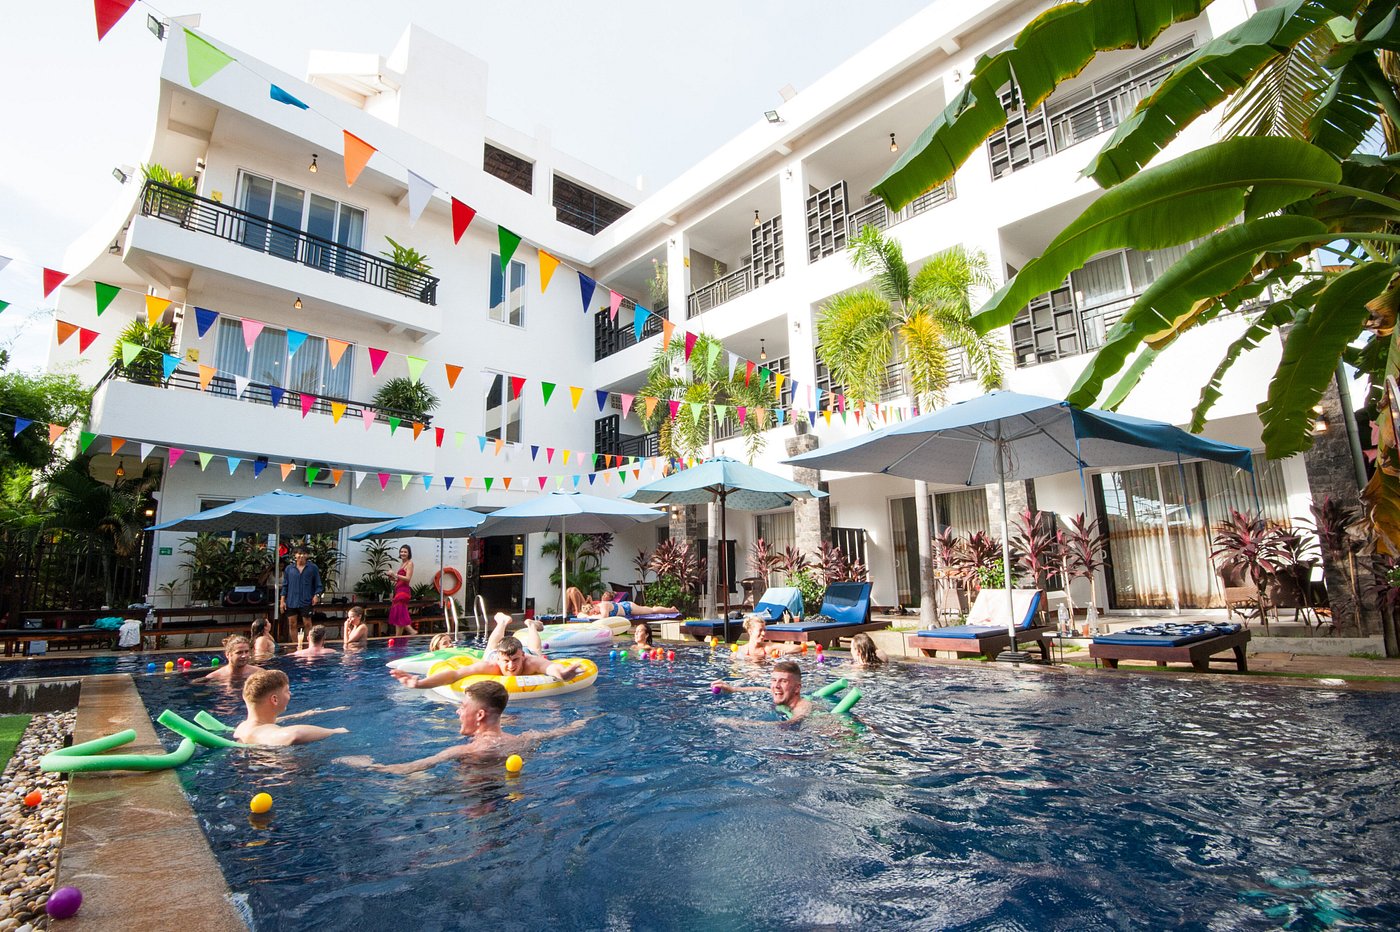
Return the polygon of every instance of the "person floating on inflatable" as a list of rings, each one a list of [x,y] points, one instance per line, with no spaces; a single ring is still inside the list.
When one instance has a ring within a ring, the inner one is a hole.
[[[251,674],[262,672],[262,668],[255,666],[251,663],[252,651],[252,642],[244,635],[232,635],[224,639],[223,645],[227,662],[216,669],[211,673],[195,681],[202,683],[240,683]]]
[[[808,716],[814,709],[813,703],[802,696],[802,676],[800,667],[793,661],[780,661],[774,664],[769,686],[736,686],[720,681],[714,681],[711,689],[717,693],[752,692],[766,692],[770,694],[776,708],[785,709],[790,715],[783,721],[776,724],[781,726],[795,724]],[[726,723],[750,725],[768,725],[774,723],[734,719],[725,719]]]
[[[431,756],[399,764],[381,764],[366,756],[341,757],[337,762],[356,767],[394,774],[409,774],[424,771],[449,760],[495,760],[526,751],[544,741],[573,733],[585,725],[587,719],[579,719],[559,728],[511,734],[500,728],[500,717],[508,705],[509,695],[506,689],[497,682],[484,681],[471,684],[464,691],[464,698],[458,709],[461,735],[473,739],[468,743],[454,746]]]
[[[561,682],[566,681],[582,668],[580,664],[553,662],[540,654],[527,652],[521,641],[514,637],[504,636],[497,641],[494,632],[491,641],[482,660],[467,666],[444,670],[425,677],[419,677],[394,668],[389,672],[407,688],[427,689],[450,684],[469,676],[483,675],[517,677],[528,675],[544,675]],[[537,644],[539,634],[530,631]],[[498,624],[498,631],[504,627]]]
[[[277,724],[278,717],[285,711],[290,700],[289,679],[281,670],[261,670],[248,677],[242,690],[248,717],[233,731],[233,740],[246,744],[270,747],[280,747],[310,743],[338,734],[349,733],[347,728],[327,728],[311,725],[284,726]],[[332,710],[312,710],[284,717],[284,721],[293,718],[304,717]]]

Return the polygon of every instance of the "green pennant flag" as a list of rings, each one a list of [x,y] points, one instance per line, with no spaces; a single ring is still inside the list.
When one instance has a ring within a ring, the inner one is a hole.
[[[117,286],[107,284],[100,282],[95,282],[96,302],[96,314],[100,317],[105,310],[119,293],[121,289]]]
[[[206,469],[209,463],[212,461],[214,454],[207,452],[198,452],[198,456],[202,471]]]
[[[306,469],[306,483],[309,487],[313,484],[320,471],[319,467],[308,466]]]
[[[122,341],[121,348],[122,358],[124,366],[130,366],[132,362],[141,351],[144,348],[139,344],[129,341]]]
[[[501,269],[504,276],[508,268],[510,260],[521,241],[521,237],[502,226],[498,227]]]
[[[603,454],[594,454],[594,471],[600,469],[603,461]]]
[[[722,349],[722,345],[717,341],[712,341],[708,343],[707,358],[707,368],[713,369]]]
[[[426,359],[413,356],[406,356],[407,365],[410,381],[417,384],[420,378],[427,361]]]
[[[394,416],[390,416],[388,420],[392,436],[402,422],[401,418]]]
[[[726,420],[730,407],[727,405],[716,404],[714,407],[716,413],[718,426],[723,426]]]
[[[691,402],[689,406],[692,416],[692,420],[697,425],[701,423],[701,413],[704,406],[702,403],[695,402]]]
[[[455,446],[458,448],[462,448],[466,437],[465,433],[461,431],[457,431],[455,434]]]
[[[489,492],[492,486],[493,482],[493,477],[485,477],[484,480],[485,489]]]
[[[0,301],[0,313],[3,313],[4,310],[10,306],[10,302]]]
[[[543,403],[547,405],[556,387],[556,383],[545,382],[541,382],[543,397]]]
[[[771,372],[766,368],[760,367],[759,371],[760,387],[761,389],[766,390],[767,383]]]
[[[197,87],[234,60],[231,57],[194,33],[185,29],[189,78],[192,87]]]
[[[402,489],[406,490],[412,478],[412,476],[408,474],[400,474],[401,484]]]
[[[80,431],[80,452],[85,453],[89,446],[97,436],[96,434],[84,431]]]

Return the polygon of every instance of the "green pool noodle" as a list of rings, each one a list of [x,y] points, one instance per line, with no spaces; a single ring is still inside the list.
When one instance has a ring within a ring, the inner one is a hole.
[[[195,753],[195,743],[186,737],[176,750],[165,754],[103,754],[99,751],[128,743],[136,738],[134,730],[128,730],[45,755],[40,762],[43,771],[92,772],[119,770],[150,771],[174,768],[187,763]]]
[[[214,734],[187,720],[167,709],[162,712],[156,721],[185,738],[192,740],[198,744],[211,748],[247,748],[251,746],[232,741]]]
[[[845,678],[841,678],[824,686],[817,690],[812,695],[812,699],[825,698],[846,689],[849,684]]]
[[[858,688],[852,688],[836,705],[832,710],[833,714],[839,715],[848,713],[851,708],[861,699],[863,695]]]
[[[194,722],[209,731],[216,734],[222,734],[232,732],[234,729],[230,726],[226,725],[206,711],[202,710],[194,716]]]

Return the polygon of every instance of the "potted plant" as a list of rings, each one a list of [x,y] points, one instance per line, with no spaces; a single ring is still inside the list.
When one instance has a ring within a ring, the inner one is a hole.
[[[388,574],[392,564],[392,558],[388,544],[381,540],[369,540],[364,542],[364,559],[366,571],[353,587],[353,594],[357,599],[374,602],[387,601],[392,593],[393,584]]]
[[[653,257],[653,276],[648,282],[648,291],[652,305],[651,309],[654,313],[663,314],[667,309],[669,301],[669,283],[668,266]]]
[[[1267,581],[1280,567],[1278,560],[1272,532],[1262,516],[1245,514],[1231,508],[1229,519],[1217,526],[1213,541],[1215,548],[1210,558],[1218,560],[1227,606],[1233,601],[1247,601],[1252,602],[1267,633],[1268,620]]]
[[[419,276],[425,276],[432,272],[432,267],[428,264],[426,255],[421,253],[412,247],[403,245],[387,235],[385,237],[391,248],[381,251],[381,255],[390,259],[397,268],[388,270],[388,280],[392,289],[402,294],[415,295],[422,289],[415,287],[420,280]],[[419,273],[414,275],[408,273]]]
[[[197,179],[193,177],[185,177],[179,172],[173,172],[158,163],[142,165],[142,172],[146,182],[166,186],[162,188],[147,188],[147,198],[153,198],[156,216],[175,220],[183,225],[187,222],[197,188]]]
[[[1097,624],[1096,592],[1094,584],[1095,576],[1107,564],[1108,538],[1099,519],[1087,520],[1083,514],[1078,514],[1066,520],[1067,527],[1063,532],[1061,554],[1063,572],[1068,580],[1085,579],[1089,586],[1089,601],[1086,619],[1086,626]],[[1067,585],[1066,592],[1070,599],[1070,611],[1074,611],[1074,604]]]
[[[163,357],[173,351],[174,337],[174,326],[158,323],[150,327],[144,317],[138,317],[130,322],[119,334],[108,361],[120,367],[130,381],[141,384],[158,385],[164,382],[164,364]],[[123,346],[126,342],[141,346],[141,351],[128,363],[123,364]]]
[[[430,423],[430,413],[439,406],[439,398],[423,381],[415,382],[405,376],[387,380],[375,394],[372,402],[384,419],[393,416],[412,422]]]
[[[674,605],[685,610],[691,607],[704,573],[704,563],[687,541],[669,539],[659,543],[652,555],[651,568],[657,575],[658,579],[647,587],[647,604],[660,605]],[[670,595],[674,601],[662,599],[662,595]],[[673,593],[668,586],[676,587]]]

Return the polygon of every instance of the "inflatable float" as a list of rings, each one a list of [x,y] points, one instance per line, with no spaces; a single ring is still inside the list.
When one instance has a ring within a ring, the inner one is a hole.
[[[548,650],[572,647],[592,646],[611,642],[615,634],[623,633],[627,630],[626,619],[614,619],[581,623],[567,623],[546,625],[540,635],[543,647]],[[620,632],[615,622],[623,622]]]
[[[156,720],[181,736],[182,740],[176,750],[163,754],[108,754],[104,752],[135,741],[136,732],[130,729],[58,750],[44,756],[40,762],[41,770],[48,772],[92,772],[118,770],[149,771],[172,768],[185,764],[193,757],[196,745],[212,748],[247,748],[251,746],[229,740],[183,718],[167,709]],[[218,726],[218,730],[231,731],[212,716],[202,712],[195,718]]]
[[[477,648],[444,648],[390,661],[385,666],[416,676],[426,676],[435,665],[447,661],[468,658],[468,662],[474,662],[482,658],[484,651]]]
[[[576,658],[569,661],[578,667],[569,679],[561,681],[542,674],[536,675],[510,676],[482,674],[469,675],[451,684],[435,687],[431,691],[436,697],[455,702],[462,702],[464,690],[474,682],[495,681],[505,687],[512,701],[517,701],[563,695],[585,689],[592,685],[597,680],[597,668],[593,661],[583,658]],[[470,658],[457,658],[442,661],[429,669],[429,675],[445,670],[463,668],[477,661]]]

